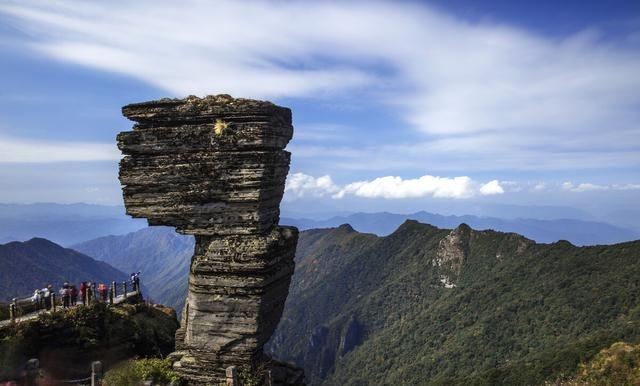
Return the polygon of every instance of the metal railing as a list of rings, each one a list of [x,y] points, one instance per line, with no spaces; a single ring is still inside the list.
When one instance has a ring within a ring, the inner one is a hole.
[[[54,312],[58,309],[72,307],[68,300],[65,305],[62,298],[58,299],[55,292],[51,291],[48,296],[35,297],[33,296],[13,298],[11,302],[0,303],[0,326],[6,325],[8,320],[9,323],[16,323],[27,317],[34,317],[43,312]],[[140,283],[138,279],[134,281],[123,281],[121,284],[121,292],[118,291],[118,286],[114,280],[107,291],[103,293],[97,293],[97,289],[92,286],[88,287],[78,306],[90,305],[96,302],[107,302],[112,305],[123,301],[140,293]]]
[[[77,386],[89,386],[87,385],[96,386],[101,385],[103,376],[103,365],[101,361],[95,361],[91,363],[91,374],[87,377],[79,379],[67,380],[56,380],[56,384],[61,384]],[[43,375],[42,369],[40,367],[38,359],[29,359],[25,368],[23,381],[22,385],[27,386],[34,386],[39,385]]]

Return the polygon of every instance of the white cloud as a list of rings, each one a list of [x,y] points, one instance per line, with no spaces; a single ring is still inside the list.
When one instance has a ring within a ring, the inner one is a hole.
[[[561,190],[565,191],[574,192],[582,192],[600,190],[608,190],[609,188],[608,186],[592,184],[593,183],[585,183],[575,184],[571,182],[564,182],[561,186]]]
[[[614,190],[621,191],[640,190],[640,184],[624,184],[602,185],[590,183],[579,183],[565,182],[561,184],[542,182],[537,183],[493,180],[485,183],[474,180],[467,176],[450,177],[442,177],[427,175],[413,179],[407,179],[397,176],[388,176],[367,180],[353,182],[342,185],[336,184],[329,175],[316,178],[304,173],[294,173],[288,177],[285,190],[285,198],[292,200],[304,197],[330,197],[334,199],[340,199],[348,197],[396,199],[426,198],[424,197],[455,199],[469,199],[479,195],[486,196],[506,194],[517,194],[525,190],[534,193],[544,194],[555,191],[574,193]]]
[[[288,197],[294,196],[294,198],[306,196],[321,197],[333,194],[339,191],[339,187],[335,185],[329,175],[322,176],[318,178],[302,173],[295,173],[288,176],[285,186],[285,192]]]
[[[367,198],[401,199],[426,197],[459,199],[470,198],[478,194],[486,195],[491,194],[499,194],[503,192],[497,180],[484,184],[479,183],[466,176],[461,176],[450,178],[427,175],[414,179],[406,179],[396,176],[388,176],[376,178],[372,180],[359,181],[346,184],[342,186],[335,184],[330,176],[326,175],[318,178],[302,173],[293,173],[287,180],[285,191],[285,197],[292,199],[308,196],[315,197],[322,197],[329,196],[335,199],[341,199],[349,196]]]
[[[44,141],[25,140],[0,137],[0,164],[7,163],[41,163],[64,162],[108,161],[120,160],[121,156],[120,152],[114,144],[90,143],[65,142],[55,141],[48,142]]]
[[[426,175],[416,179],[409,179],[405,180],[400,177],[394,176],[388,176],[374,179],[370,181],[361,181],[348,184],[342,188],[339,192],[334,195],[335,198],[341,198],[347,195],[351,195],[368,198],[383,198],[390,199],[413,198],[430,196],[438,198],[467,198],[473,196],[472,183],[471,179],[465,176],[450,178],[445,178]]]
[[[583,183],[575,184],[571,182],[565,182],[561,184],[560,189],[564,191],[582,193],[582,192],[597,191],[614,190],[618,191],[635,190],[640,190],[640,184],[617,184],[605,185],[589,183]]]
[[[481,186],[479,191],[483,195],[494,195],[501,194],[505,193],[503,188],[498,180],[493,180]]]
[[[547,188],[547,184],[543,182],[538,182],[530,188],[531,191],[536,192],[544,192]]]
[[[61,60],[136,77],[175,95],[222,93],[259,98],[294,97],[325,97],[352,91],[394,107],[415,130],[425,134],[425,141],[406,164],[430,164],[459,170],[463,167],[486,170],[507,167],[518,170],[620,167],[640,166],[640,54],[636,45],[605,40],[592,30],[554,38],[540,36],[515,27],[488,22],[470,23],[412,2],[280,2],[219,0],[215,2],[189,0],[179,3],[167,0],[94,2],[26,0],[0,3],[0,13],[32,39],[24,45]],[[397,155],[408,146],[397,141],[388,145]],[[360,163],[376,164],[369,157]]]
[[[611,187],[615,190],[640,190],[640,184],[615,184]]]

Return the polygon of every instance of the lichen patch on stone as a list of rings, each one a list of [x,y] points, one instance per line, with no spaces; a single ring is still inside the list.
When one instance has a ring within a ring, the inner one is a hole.
[[[214,133],[216,136],[220,136],[224,135],[227,131],[229,127],[229,123],[228,123],[221,119],[216,119],[214,126]]]

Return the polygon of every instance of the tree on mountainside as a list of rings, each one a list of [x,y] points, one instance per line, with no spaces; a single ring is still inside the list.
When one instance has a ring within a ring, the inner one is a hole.
[[[577,247],[568,242],[537,244],[516,234],[466,229],[444,230],[415,222],[407,222],[391,235],[384,237],[359,233],[347,226],[301,233],[294,278],[280,325],[268,347],[274,354],[304,366],[309,386],[352,386],[363,384],[437,386],[449,385],[510,386],[538,385],[561,374],[572,374],[581,362],[585,362],[616,341],[640,342],[640,241],[605,246]],[[355,318],[359,323],[358,344],[347,351],[341,350],[341,344],[348,336],[350,321]]]
[[[552,382],[546,382],[544,386],[636,386],[640,385],[640,344],[634,345],[622,342],[618,342],[602,350],[590,361],[580,365],[577,375],[569,379],[562,379]]]

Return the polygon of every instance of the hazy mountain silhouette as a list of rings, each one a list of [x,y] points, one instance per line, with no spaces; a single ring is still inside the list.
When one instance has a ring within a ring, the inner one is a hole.
[[[5,241],[12,240],[24,241],[35,237],[45,238],[65,246],[96,238],[101,236],[125,234],[146,227],[146,219],[133,219],[124,214],[124,207],[82,204],[62,204],[42,203],[40,204],[0,204],[0,239]]]

